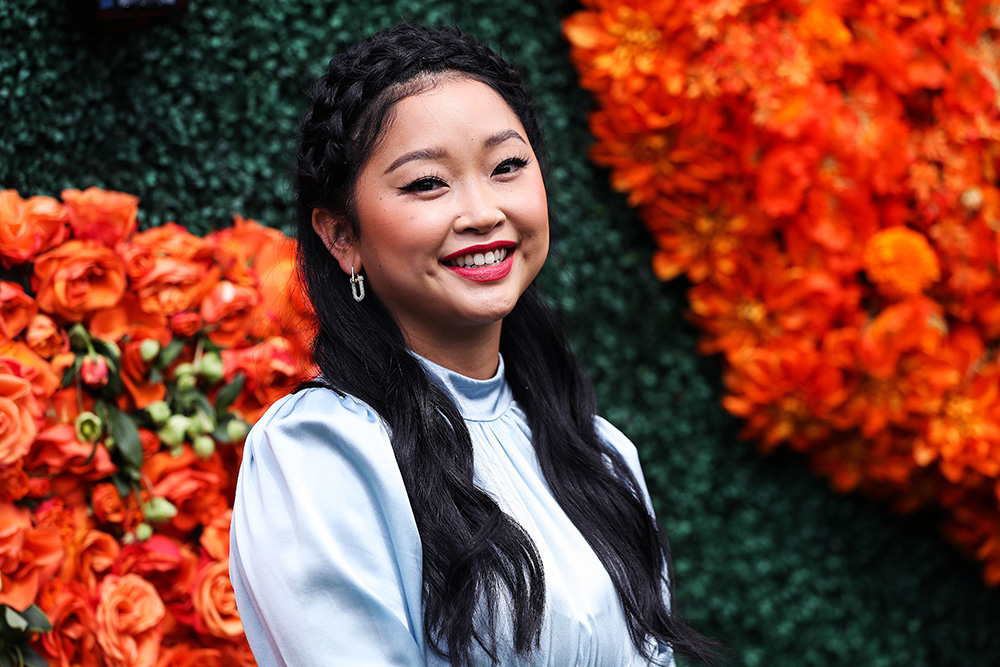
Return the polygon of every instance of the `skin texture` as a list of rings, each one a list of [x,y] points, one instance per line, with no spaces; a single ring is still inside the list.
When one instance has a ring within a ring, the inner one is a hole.
[[[360,232],[356,240],[343,232],[347,226],[320,208],[313,212],[313,225],[345,273],[364,271],[367,287],[375,291],[393,314],[412,350],[443,366],[474,378],[487,379],[496,372],[502,321],[543,266],[548,250],[548,214],[544,184],[535,154],[516,115],[496,92],[481,82],[455,75],[442,77],[428,90],[399,100],[378,147],[358,178],[355,197]],[[446,259],[498,245],[506,246],[507,257],[501,266],[454,270]]]

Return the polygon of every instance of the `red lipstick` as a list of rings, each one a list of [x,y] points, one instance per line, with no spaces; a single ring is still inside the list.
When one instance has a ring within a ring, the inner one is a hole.
[[[445,267],[462,277],[475,282],[490,282],[502,279],[508,275],[512,267],[512,262],[516,243],[509,241],[498,241],[491,243],[471,246],[451,254],[441,260]],[[500,250],[506,248],[506,256],[500,263],[480,266],[455,266],[444,262],[456,260],[466,256]]]

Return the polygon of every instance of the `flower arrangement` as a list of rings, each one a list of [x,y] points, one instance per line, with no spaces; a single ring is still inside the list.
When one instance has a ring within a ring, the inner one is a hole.
[[[296,285],[294,242],[278,232],[236,215],[233,226],[199,238],[173,223],[137,233],[138,199],[129,194],[94,189],[62,191],[61,199],[0,191],[0,509],[0,664],[62,666],[253,665],[228,578],[229,527],[235,479],[247,430],[269,405],[306,374],[309,312]]]
[[[842,492],[857,489],[885,499],[898,509],[934,508],[944,516],[944,532],[962,551],[980,560],[988,584],[1000,583],[1000,217],[1000,3],[976,0],[959,3],[901,0],[883,2],[732,0],[583,0],[584,8],[562,24],[582,83],[598,101],[590,119],[595,163],[610,168],[613,188],[626,194],[657,242],[653,270],[663,281],[686,275],[691,317],[703,330],[699,350],[724,358],[725,408],[744,420],[742,435],[766,452],[782,444],[801,452]]]

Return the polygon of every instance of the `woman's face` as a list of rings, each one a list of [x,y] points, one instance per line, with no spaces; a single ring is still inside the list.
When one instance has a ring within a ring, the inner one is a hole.
[[[546,195],[538,162],[518,117],[492,88],[475,80],[448,75],[426,91],[400,100],[393,109],[394,120],[386,126],[383,138],[357,180],[355,199],[360,234],[341,260],[364,270],[368,284],[390,309],[414,350],[468,333],[470,327],[498,327],[542,267],[548,251],[548,219]]]

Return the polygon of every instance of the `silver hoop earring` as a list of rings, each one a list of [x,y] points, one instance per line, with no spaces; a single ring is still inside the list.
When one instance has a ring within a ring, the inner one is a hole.
[[[359,274],[355,276],[354,268],[352,264],[350,283],[351,285],[352,296],[356,302],[360,302],[364,299],[365,293],[363,276]]]

